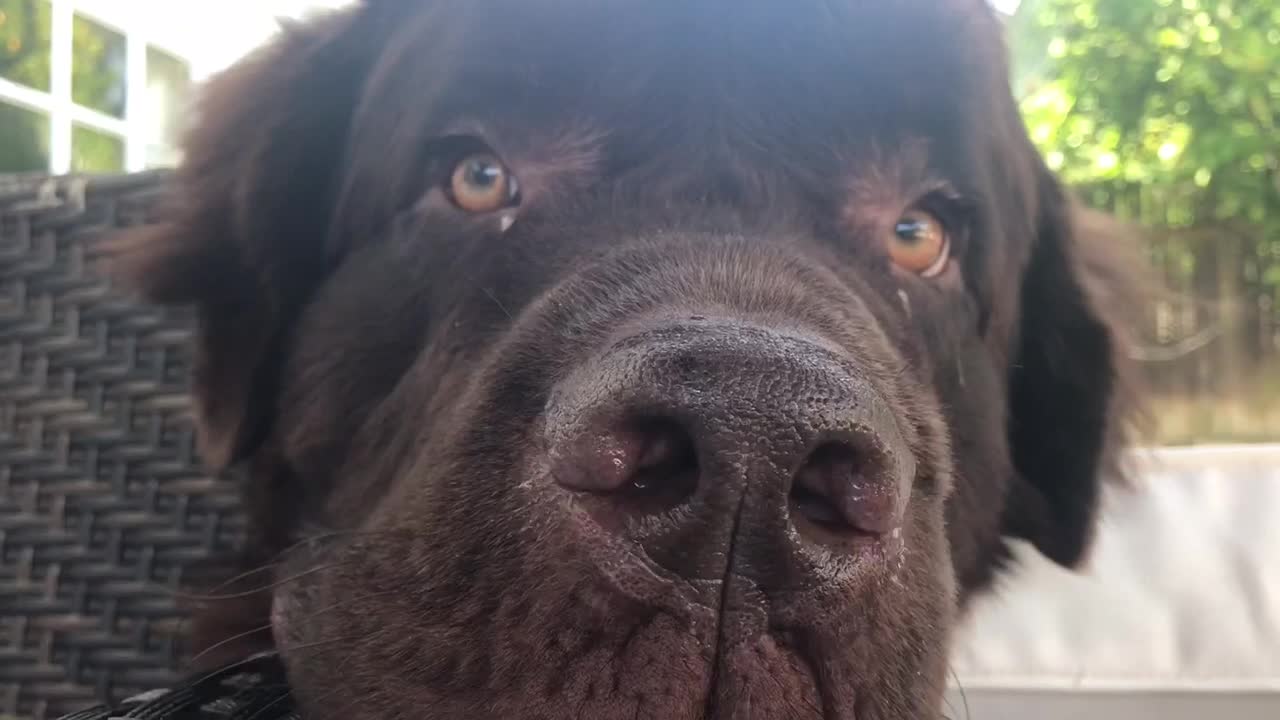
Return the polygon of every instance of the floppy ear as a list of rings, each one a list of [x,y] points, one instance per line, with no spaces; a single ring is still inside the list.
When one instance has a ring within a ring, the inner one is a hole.
[[[1011,373],[1009,435],[1016,474],[1004,518],[1005,533],[1031,541],[1045,556],[1064,566],[1076,566],[1083,558],[1091,541],[1102,482],[1109,477],[1117,478],[1133,398],[1132,379],[1123,314],[1139,305],[1137,266],[1128,258],[1119,224],[1098,213],[1085,210],[1068,199],[1055,178],[1040,164],[1035,245],[1022,283],[1018,337]]]
[[[330,218],[327,214],[353,110],[373,52],[360,24],[372,23],[367,12],[348,11],[285,29],[276,41],[212,81],[206,88],[184,143],[184,159],[175,176],[171,202],[162,210],[161,221],[120,240],[115,246],[117,271],[154,302],[194,305],[198,318],[194,393],[204,456],[211,465],[222,467],[250,455],[270,428],[280,350],[295,314],[324,271],[323,241]]]

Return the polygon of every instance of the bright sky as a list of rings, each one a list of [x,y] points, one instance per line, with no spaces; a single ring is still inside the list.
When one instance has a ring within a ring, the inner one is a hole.
[[[206,6],[203,12],[211,26],[203,23],[187,25],[192,31],[185,42],[188,53],[199,75],[220,69],[263,42],[276,30],[276,19],[282,17],[297,17],[311,11],[348,4],[349,0],[208,0],[199,4],[191,1],[157,0],[172,6]],[[115,0],[119,2],[136,2],[136,0]]]
[[[225,67],[266,40],[277,28],[276,19],[280,17],[296,17],[312,10],[342,5],[352,0],[70,0],[72,6],[117,26],[141,30],[149,41],[165,46],[191,60],[194,75],[199,79]]]
[[[298,16],[314,10],[345,5],[354,0],[71,0],[74,4],[104,18],[136,18],[150,39],[181,53],[190,59],[197,78],[202,78],[226,66],[267,39],[276,30],[276,18]],[[1018,7],[1020,0],[990,0],[995,7],[1011,13]]]

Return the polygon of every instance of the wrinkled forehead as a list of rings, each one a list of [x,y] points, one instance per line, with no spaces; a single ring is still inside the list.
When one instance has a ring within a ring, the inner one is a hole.
[[[373,105],[406,108],[400,115],[436,134],[475,126],[506,135],[557,131],[567,124],[604,129],[639,155],[660,148],[737,146],[736,151],[822,152],[857,144],[869,137],[917,136],[944,146],[962,140],[981,126],[995,77],[1004,82],[998,23],[980,0],[489,0],[427,5],[392,37],[370,90]],[[811,165],[816,158],[797,159]]]

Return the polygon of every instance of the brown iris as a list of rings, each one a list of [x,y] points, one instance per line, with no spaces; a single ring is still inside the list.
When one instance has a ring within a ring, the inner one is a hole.
[[[937,275],[946,267],[950,243],[946,228],[936,216],[923,210],[914,209],[905,213],[896,221],[888,239],[888,251],[893,262],[903,269],[927,277]]]
[[[466,157],[455,166],[449,180],[449,195],[458,207],[470,213],[486,213],[496,211],[515,203],[517,197],[516,182],[504,165],[493,154],[481,153]]]

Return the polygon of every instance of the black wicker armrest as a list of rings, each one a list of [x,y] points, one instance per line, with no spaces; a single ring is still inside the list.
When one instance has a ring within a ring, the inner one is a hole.
[[[196,456],[187,410],[189,317],[142,305],[111,289],[103,271],[101,240],[117,229],[148,222],[165,191],[165,172],[116,177],[64,178],[0,176],[0,719],[43,720],[174,684],[182,658],[183,615],[174,593],[193,565],[230,546],[241,529],[233,484],[206,475]]]

